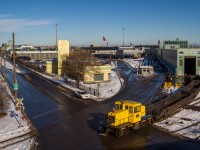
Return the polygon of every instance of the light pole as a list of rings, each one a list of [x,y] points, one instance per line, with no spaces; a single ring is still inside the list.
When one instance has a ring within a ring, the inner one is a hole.
[[[124,32],[125,28],[122,28],[123,32],[123,48],[124,46]]]

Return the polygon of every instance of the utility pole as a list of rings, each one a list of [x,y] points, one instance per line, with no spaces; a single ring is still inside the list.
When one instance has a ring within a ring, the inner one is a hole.
[[[124,46],[124,32],[125,28],[122,28],[123,32],[123,48]]]
[[[6,52],[4,52],[4,80],[6,83]]]
[[[17,100],[17,92],[18,88],[16,76],[16,65],[15,58],[16,60],[15,48],[15,44],[14,31],[12,34],[12,38],[13,44],[12,42],[13,56],[13,69],[14,73],[13,71],[14,75],[14,86],[13,84],[14,88],[14,98],[16,102]]]

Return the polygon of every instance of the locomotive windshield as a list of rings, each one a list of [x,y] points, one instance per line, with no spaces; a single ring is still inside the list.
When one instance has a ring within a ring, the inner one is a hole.
[[[119,110],[122,109],[122,105],[120,104],[115,104],[115,110]]]

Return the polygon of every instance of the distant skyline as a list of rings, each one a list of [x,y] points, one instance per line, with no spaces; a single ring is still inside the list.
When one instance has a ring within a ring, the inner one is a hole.
[[[179,40],[188,40],[190,44],[200,44],[200,22],[199,18],[200,14],[200,0],[119,0],[39,0],[10,0],[1,2],[0,17],[0,44],[8,42],[12,37],[12,32],[15,32],[15,40],[16,44],[48,45],[52,46],[56,44],[56,28],[55,24],[58,24],[57,28],[58,32],[58,39],[64,39],[69,40],[70,45],[83,46],[88,46],[92,44],[105,46],[107,42],[103,41],[103,36],[105,37],[110,46],[116,45],[118,46],[123,44],[123,27],[124,29],[124,41],[125,45],[135,44],[157,44],[157,41],[170,40],[175,40],[179,37]]]

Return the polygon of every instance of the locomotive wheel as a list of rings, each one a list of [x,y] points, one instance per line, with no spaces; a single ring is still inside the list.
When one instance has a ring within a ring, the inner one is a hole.
[[[110,129],[108,127],[105,131],[106,134],[109,134],[110,133]]]
[[[115,132],[116,137],[120,137],[122,134],[120,130],[116,130],[116,134]]]

